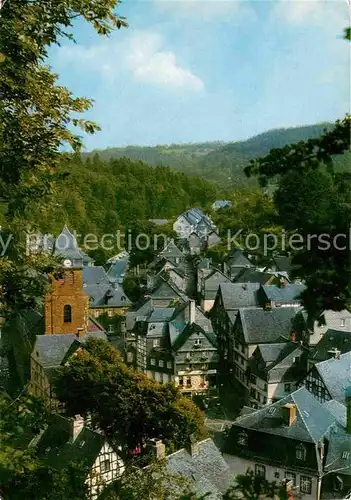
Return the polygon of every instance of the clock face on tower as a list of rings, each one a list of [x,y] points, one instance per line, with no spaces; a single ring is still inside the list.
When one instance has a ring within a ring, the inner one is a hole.
[[[65,259],[63,263],[63,266],[67,268],[72,266],[72,264],[71,260],[67,259]]]

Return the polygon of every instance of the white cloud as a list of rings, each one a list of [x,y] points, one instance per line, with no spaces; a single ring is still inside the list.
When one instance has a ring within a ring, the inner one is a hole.
[[[173,52],[163,50],[163,41],[161,36],[151,32],[139,32],[134,35],[130,42],[130,47],[127,58],[127,62],[135,78],[142,82],[171,87],[176,88],[180,88],[192,91],[199,91],[203,89],[204,85],[201,79],[195,75],[189,70],[181,67],[177,61],[175,54]]]
[[[349,16],[349,11],[348,0],[278,0],[273,11],[273,20],[279,19],[291,25],[303,25],[310,26],[315,25],[324,27],[327,29],[333,28],[342,34],[344,27],[348,24]]]

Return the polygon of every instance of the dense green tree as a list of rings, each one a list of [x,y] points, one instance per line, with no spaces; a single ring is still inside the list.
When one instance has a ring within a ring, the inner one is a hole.
[[[305,306],[313,319],[319,316],[324,309],[340,310],[349,306],[351,297],[350,276],[351,271],[348,240],[351,211],[350,199],[351,185],[349,172],[337,172],[333,169],[334,155],[339,155],[350,149],[350,117],[346,116],[342,121],[337,121],[334,128],[319,138],[284,147],[280,150],[272,150],[267,156],[253,162],[247,171],[249,175],[253,174],[258,175],[261,183],[266,184],[273,176],[280,185],[273,198],[278,211],[279,221],[286,229],[299,235],[290,246],[296,267],[295,274],[305,278],[307,289],[302,296]]]
[[[57,469],[46,463],[44,458],[37,457],[35,446],[30,446],[31,440],[42,430],[49,420],[43,403],[40,399],[24,394],[15,399],[10,398],[4,391],[0,396],[0,439],[1,443],[0,452],[0,495],[9,500],[20,500],[24,498],[31,500],[64,500],[68,498],[83,500],[87,498],[84,484],[85,472],[79,463],[68,463],[61,469]]]
[[[150,379],[144,374],[131,370],[123,363],[117,350],[104,340],[89,339],[82,350],[62,369],[58,378],[56,390],[61,401],[65,403],[68,414],[73,415],[78,414],[91,416],[92,423],[104,431],[107,437],[121,446],[126,458],[130,450],[144,446],[146,440],[152,438],[161,438],[170,449],[183,447],[189,442],[191,434],[201,438],[205,436],[204,415],[191,401],[183,397],[173,384],[160,384]]]
[[[49,46],[59,43],[62,38],[74,39],[71,30],[75,18],[80,17],[91,23],[99,34],[106,34],[126,24],[113,10],[119,0],[54,0],[12,0],[1,5],[0,33],[0,198],[6,205],[3,216],[1,237],[3,241],[11,238],[5,257],[0,261],[1,315],[6,321],[14,323],[14,317],[24,310],[39,306],[49,282],[43,277],[58,264],[44,255],[27,255],[26,233],[31,230],[34,223],[49,217],[59,198],[57,194],[57,184],[68,176],[69,164],[64,171],[59,169],[63,155],[62,150],[68,147],[78,152],[83,144],[81,138],[72,131],[72,126],[80,127],[86,133],[94,133],[98,128],[94,123],[77,117],[93,104],[86,98],[74,97],[68,89],[57,83],[58,76],[45,64]],[[8,355],[14,357],[10,348]],[[33,220],[33,214],[37,214],[37,219]]]

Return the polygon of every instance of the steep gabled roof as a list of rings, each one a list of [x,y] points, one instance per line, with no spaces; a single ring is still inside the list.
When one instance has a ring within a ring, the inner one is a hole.
[[[179,474],[187,479],[194,484],[195,492],[197,496],[202,496],[209,492],[208,500],[222,500],[224,494],[231,485],[233,481],[233,475],[219,450],[212,439],[207,439],[198,443],[198,453],[193,457],[186,449],[182,449],[168,456],[166,467],[169,472],[175,474]]]
[[[238,283],[260,283],[262,286],[272,281],[276,276],[272,273],[268,273],[251,268],[243,269],[235,276],[234,281]]]
[[[302,284],[286,284],[283,288],[276,285],[266,285],[262,286],[262,290],[267,301],[289,302],[298,301],[300,300],[299,297],[302,292],[306,289],[306,286]]]
[[[314,367],[317,371],[322,379],[328,391],[332,398],[341,403],[344,403],[345,399],[345,389],[351,385],[351,352],[348,352],[340,356],[340,360],[333,357],[327,360],[315,364]]]
[[[37,352],[41,363],[44,368],[55,367],[59,366],[64,358],[68,350],[74,342],[79,342],[76,334],[55,334],[53,335],[37,335],[34,347],[34,351]]]
[[[335,472],[341,475],[351,476],[351,435],[347,434],[341,429],[337,432],[331,433],[329,440],[329,444],[326,458],[325,467],[325,472],[330,473]]]
[[[291,394],[274,403],[252,413],[238,418],[234,424],[247,429],[252,429],[269,434],[280,435],[292,439],[318,444],[326,434],[330,428],[335,422],[333,415],[305,388],[303,386]],[[297,409],[295,422],[290,426],[284,425],[283,419],[282,408],[284,404],[295,404]]]
[[[200,327],[196,324],[190,325],[188,322],[185,327],[181,330],[179,330],[179,334],[175,337],[173,341],[172,346],[173,351],[177,351],[186,341],[193,333],[200,330],[205,336],[212,345],[214,347],[216,347],[216,338],[212,331],[206,331]]]
[[[329,351],[335,348],[339,350],[343,354],[347,352],[351,351],[351,332],[347,332],[343,331],[328,329],[319,342],[315,346],[311,347],[309,357],[311,360],[318,361],[323,361],[330,358],[332,355]]]
[[[241,321],[244,336],[246,343],[250,344],[277,343],[281,341],[286,341],[291,332],[292,326],[292,320],[296,314],[298,308],[292,307],[286,307],[282,308],[274,308],[270,311],[258,308],[243,308],[239,309],[239,314]]]
[[[180,249],[178,248],[173,239],[171,239],[163,250],[161,251],[159,255],[166,258],[184,258],[184,255]]]
[[[75,236],[71,233],[66,225],[65,225],[60,234],[55,240],[54,249],[54,254],[59,255],[65,258],[72,260],[74,267],[83,267],[83,262],[84,256],[83,252],[79,248]]]
[[[92,267],[87,267],[83,268],[83,282],[84,282],[88,285],[90,285],[109,284],[109,280],[107,274],[105,270],[102,266],[90,266]]]
[[[234,310],[238,309],[242,307],[253,307],[259,305],[258,292],[260,285],[259,283],[225,283],[219,285],[219,294],[221,295],[224,309],[229,310]]]

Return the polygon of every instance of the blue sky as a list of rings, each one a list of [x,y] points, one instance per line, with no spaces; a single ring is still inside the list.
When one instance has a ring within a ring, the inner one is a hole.
[[[349,21],[349,8],[346,0],[303,0],[240,1],[234,0],[126,0],[116,9],[119,14],[128,17],[129,28],[115,32],[109,38],[99,37],[88,24],[80,21],[75,24],[76,44],[66,42],[50,51],[49,63],[60,76],[59,81],[70,88],[75,95],[91,97],[96,102],[85,117],[98,122],[103,130],[94,136],[84,138],[87,150],[133,144],[150,145],[213,140],[234,141],[244,139],[272,128],[294,126],[325,121],[333,121],[349,111],[350,93],[350,59],[349,44],[339,38]]]

